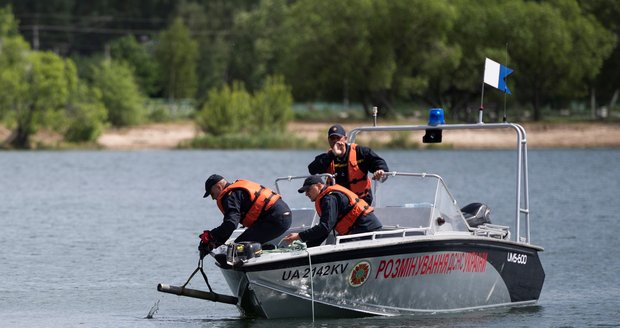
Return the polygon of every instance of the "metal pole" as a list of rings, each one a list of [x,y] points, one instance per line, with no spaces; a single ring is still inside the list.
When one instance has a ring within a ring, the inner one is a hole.
[[[377,117],[378,109],[375,105],[373,108],[373,126],[377,126]]]
[[[482,82],[481,93],[481,104],[479,110],[479,114],[478,123],[481,124],[483,123],[483,111],[484,107],[483,103],[484,95],[484,82]]]

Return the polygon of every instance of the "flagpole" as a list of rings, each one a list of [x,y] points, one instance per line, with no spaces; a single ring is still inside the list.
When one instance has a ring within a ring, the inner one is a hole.
[[[484,95],[484,87],[485,83],[483,80],[481,88],[481,102],[479,110],[479,114],[478,123],[483,123],[482,119],[483,115],[483,111],[484,107],[483,103]]]
[[[504,108],[503,123],[506,123],[507,121],[506,109],[507,105],[507,94],[508,93],[504,92]],[[506,47],[505,51],[506,57],[506,66],[510,65],[509,64],[508,59],[508,42],[506,42]]]
[[[482,118],[484,106],[483,104],[484,100],[484,84],[488,84],[500,90],[505,93],[504,98],[504,113],[503,117],[504,123],[506,122],[507,94],[510,94],[510,91],[506,84],[505,79],[507,76],[513,72],[513,70],[507,67],[488,58],[485,58],[485,64],[484,77],[482,86],[481,99],[481,103],[479,115],[479,124],[482,124]],[[506,50],[506,57],[507,55],[507,48]]]

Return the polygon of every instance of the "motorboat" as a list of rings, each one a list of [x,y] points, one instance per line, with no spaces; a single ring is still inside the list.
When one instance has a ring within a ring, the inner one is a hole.
[[[349,142],[354,142],[359,133],[406,131],[424,132],[424,142],[439,142],[443,131],[507,129],[516,133],[516,164],[515,185],[514,202],[493,205],[514,208],[507,211],[514,214],[512,225],[498,225],[491,222],[489,206],[481,201],[460,207],[440,175],[430,172],[395,171],[386,173],[387,180],[375,183],[374,192],[398,188],[394,190],[407,200],[399,204],[381,204],[382,199],[377,195],[374,205],[375,213],[384,226],[380,231],[341,236],[331,235],[321,246],[307,247],[302,243],[282,245],[281,240],[286,234],[307,229],[319,221],[314,208],[293,208],[293,224],[285,234],[266,244],[234,243],[234,239],[242,230],[236,231],[227,244],[219,248],[214,257],[232,293],[228,303],[235,304],[244,316],[274,318],[304,318],[355,317],[372,315],[385,316],[449,313],[501,307],[529,306],[537,303],[546,277],[538,254],[544,249],[530,242],[530,222],[526,133],[522,125],[510,123],[444,124],[430,121],[428,125],[368,126],[350,130]],[[300,186],[304,175],[276,177],[275,187],[280,193],[280,184],[294,182]],[[213,300],[217,299],[190,295],[175,286],[160,285],[160,291]]]

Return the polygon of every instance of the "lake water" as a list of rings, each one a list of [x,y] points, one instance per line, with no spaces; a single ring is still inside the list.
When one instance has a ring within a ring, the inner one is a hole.
[[[306,174],[306,164],[316,155],[316,151],[159,151],[125,152],[89,151],[45,152],[0,152],[0,327],[395,327],[468,327],[475,326],[498,327],[608,327],[620,325],[620,182],[620,150],[599,149],[595,150],[529,150],[532,242],[546,249],[540,256],[547,275],[538,306],[437,316],[332,320],[243,320],[234,306],[158,293],[155,288],[159,282],[182,285],[197,265],[198,233],[217,225],[222,218],[212,200],[202,198],[204,178],[217,172],[231,179],[246,178],[273,186],[274,177]],[[443,176],[461,206],[470,202],[481,201],[491,206],[494,223],[510,225],[513,208],[501,209],[502,204],[514,197],[514,153],[506,151],[380,151],[392,170],[434,172]],[[215,291],[226,294],[231,293],[214,263],[206,262],[205,268]],[[306,198],[297,195],[288,202],[293,206],[312,207]],[[205,289],[204,281],[198,277],[191,282],[192,288]],[[158,310],[151,319],[144,319],[157,302]]]

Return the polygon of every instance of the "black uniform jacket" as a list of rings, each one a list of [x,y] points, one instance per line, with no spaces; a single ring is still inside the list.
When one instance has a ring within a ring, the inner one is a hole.
[[[339,217],[345,215],[350,206],[347,195],[337,191],[333,191],[322,198],[320,202],[321,212],[320,222],[316,225],[309,229],[299,233],[300,239],[308,244],[308,246],[315,246],[319,245],[325,240],[336,225]],[[352,233],[359,233],[373,231],[383,228],[381,224],[373,212],[358,218],[350,231]]]
[[[347,144],[347,150],[342,158],[336,158],[332,151],[320,154],[307,166],[310,174],[316,174],[327,173],[332,161],[334,161],[336,179],[336,183],[350,190],[348,175],[348,160],[350,148],[350,144]],[[378,156],[372,149],[363,146],[357,145],[356,149],[358,165],[363,172],[367,174],[369,172],[373,173],[378,170],[390,171],[385,160]],[[369,196],[364,199],[368,204],[372,204],[372,194],[369,192]]]
[[[234,189],[222,198],[222,205],[224,208],[224,215],[222,224],[210,231],[212,235],[217,242],[217,244],[222,244],[230,237],[241,221],[242,215],[246,213],[250,209],[251,203],[250,197],[243,189]],[[282,213],[290,211],[289,207],[285,204],[281,198],[272,205],[270,209],[262,213],[257,220],[258,221],[274,219],[274,220],[279,219]]]

